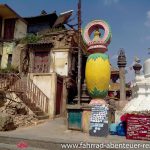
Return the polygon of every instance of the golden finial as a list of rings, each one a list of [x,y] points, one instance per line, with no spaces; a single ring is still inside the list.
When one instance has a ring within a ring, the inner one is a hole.
[[[94,31],[94,36],[93,41],[99,41],[100,39],[101,34],[98,28]]]

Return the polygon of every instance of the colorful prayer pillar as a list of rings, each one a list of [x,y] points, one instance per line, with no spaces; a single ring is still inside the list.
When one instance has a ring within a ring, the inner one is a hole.
[[[110,68],[110,64],[108,55],[104,53],[107,51],[107,47],[109,44],[111,40],[112,34],[111,35],[111,30],[109,26],[105,21],[101,20],[95,20],[91,22],[85,27],[85,29],[83,33],[83,38],[88,47],[87,51],[89,55],[88,60],[87,58],[85,73],[87,88],[90,95],[93,99],[101,99],[105,98],[108,92],[110,77],[110,72],[111,74]],[[93,31],[94,31],[94,37],[92,40],[90,37]],[[104,31],[103,37],[101,34],[100,29],[103,29]]]
[[[88,47],[87,52],[89,55],[86,64],[85,75],[87,87],[89,93],[92,98],[91,102],[90,103],[92,106],[92,108],[90,120],[90,127],[89,131],[90,135],[95,136],[107,136],[108,134],[108,108],[107,104],[104,99],[107,96],[109,87],[110,77],[111,72],[110,68],[110,64],[108,55],[104,53],[107,51],[107,47],[110,43],[112,37],[111,30],[109,26],[105,21],[101,20],[94,20],[87,25],[83,33],[83,37],[84,41]],[[101,30],[103,29],[104,33],[102,36]],[[91,34],[94,32],[94,35]]]

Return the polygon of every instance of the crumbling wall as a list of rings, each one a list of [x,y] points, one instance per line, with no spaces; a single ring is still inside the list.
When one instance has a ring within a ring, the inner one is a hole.
[[[4,42],[3,45],[3,53],[2,57],[1,68],[7,68],[8,60],[8,55],[13,53],[13,52],[15,48],[16,43],[14,42]]]
[[[14,50],[13,52],[12,63],[12,67],[16,69],[18,69],[19,72],[23,72],[27,70],[28,70],[28,66],[29,58],[27,58],[27,45],[25,44],[18,44]]]
[[[15,30],[14,35],[14,39],[20,39],[26,36],[27,30],[27,24],[21,20],[19,19],[17,20],[16,21]]]

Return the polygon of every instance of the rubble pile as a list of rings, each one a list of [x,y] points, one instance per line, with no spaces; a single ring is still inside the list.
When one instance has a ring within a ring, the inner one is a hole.
[[[6,102],[4,106],[0,108],[0,111],[7,114],[12,115],[22,114],[23,115],[27,115],[29,110],[28,109],[25,104],[24,104],[20,102],[13,102],[9,103],[11,102]]]
[[[0,131],[6,131],[15,129],[16,127],[13,121],[13,117],[10,115],[4,113],[0,113]]]
[[[37,120],[34,115],[18,115],[14,116],[14,119],[13,119],[16,126],[19,127],[27,127],[33,125]]]
[[[18,127],[25,127],[33,125],[37,120],[38,122],[38,119],[36,119],[34,114],[30,114],[29,111],[28,107],[23,103],[22,102],[18,102],[7,100],[3,106],[1,107],[0,108],[0,131],[5,131],[12,130]]]

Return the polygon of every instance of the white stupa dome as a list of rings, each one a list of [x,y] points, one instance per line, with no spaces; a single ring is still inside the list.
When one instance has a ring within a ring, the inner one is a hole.
[[[150,58],[148,59],[144,62],[143,69],[145,77],[150,77]]]
[[[137,75],[135,78],[135,84],[133,88],[133,97],[126,105],[123,109],[124,112],[131,112],[135,111],[139,112],[144,111],[150,111],[150,58],[148,59],[144,62],[143,68],[144,74],[145,75]]]

